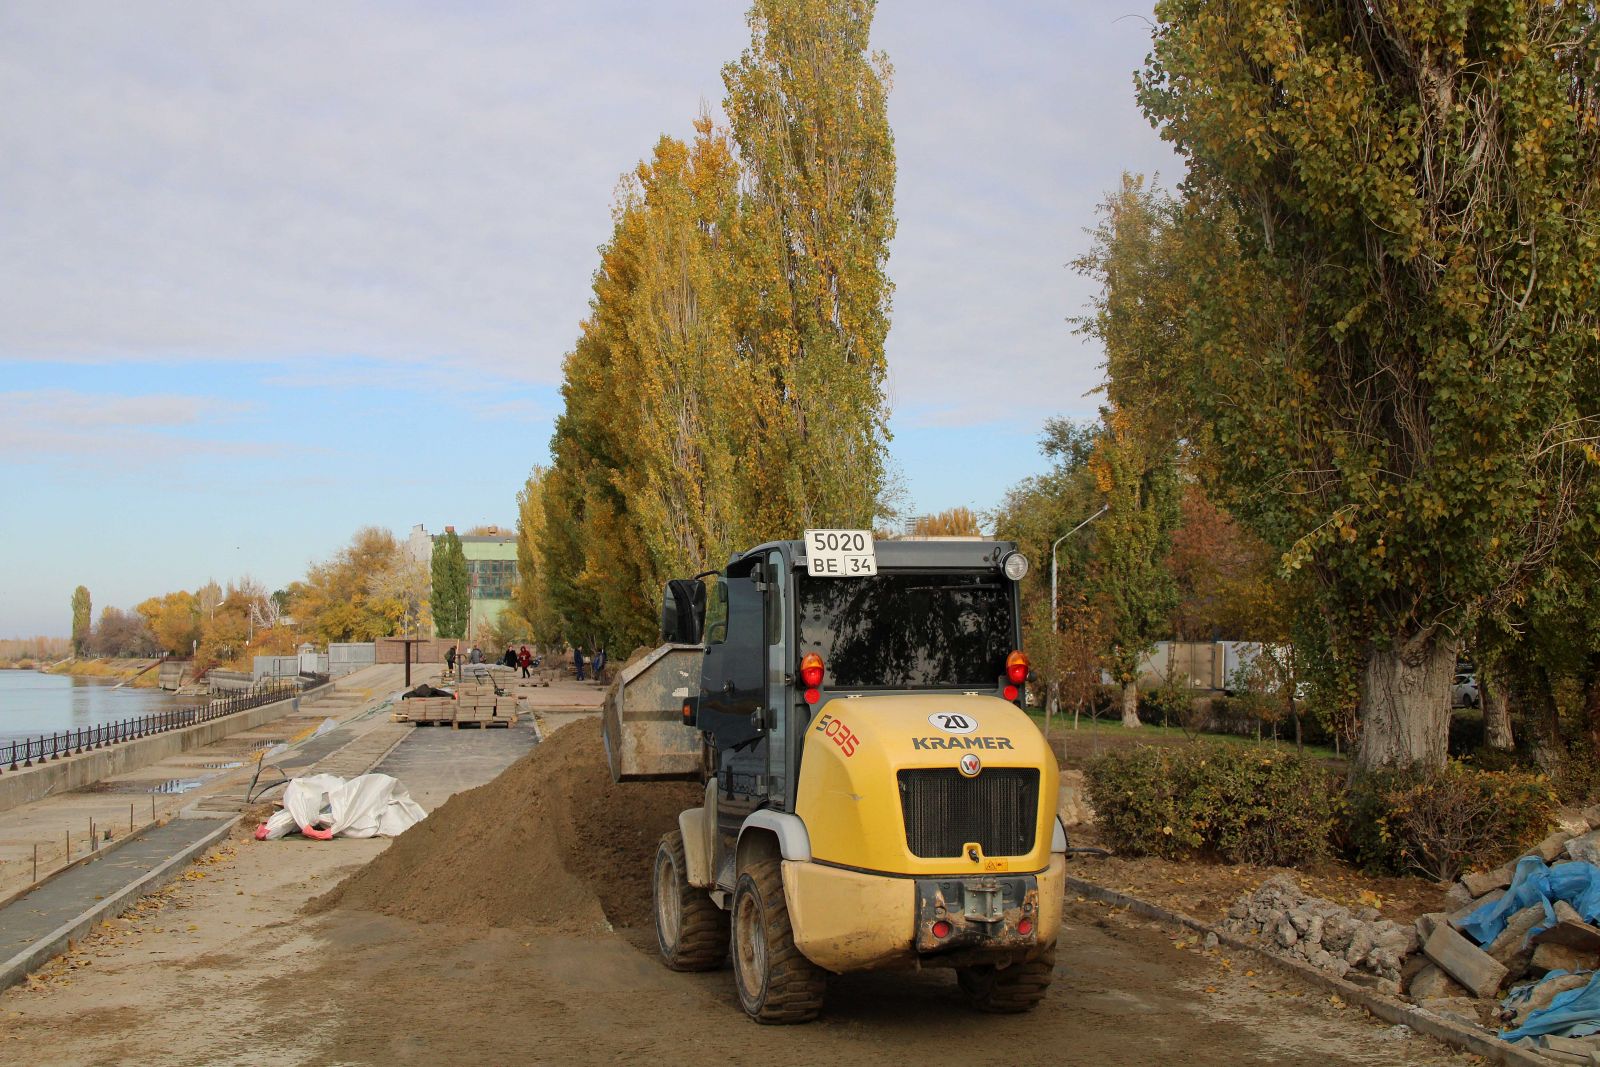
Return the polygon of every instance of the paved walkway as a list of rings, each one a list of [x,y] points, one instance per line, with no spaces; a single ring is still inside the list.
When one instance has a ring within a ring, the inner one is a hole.
[[[47,881],[0,910],[0,986],[9,970],[31,970],[58,952],[52,933],[64,939],[76,936],[93,923],[92,910],[124,907],[139,895],[145,882],[180,857],[187,857],[220,835],[235,820],[227,817],[208,818],[179,818],[146,832],[99,859],[83,863]]]
[[[307,710],[314,724],[289,737],[289,749],[264,759],[259,779],[253,762],[229,767],[181,798],[187,807],[169,822],[139,826],[103,854],[57,874],[0,909],[0,988],[41,964],[100,918],[117,914],[140,895],[174,876],[191,857],[225,835],[247,804],[282,794],[269,784],[314,772],[352,777],[374,769],[398,778],[425,809],[432,810],[453,794],[486,783],[538,744],[541,712],[510,728],[456,730],[391,723],[385,690],[380,696],[361,688]],[[78,820],[85,800],[111,791],[103,787],[49,798],[0,814],[0,835],[9,823],[36,826],[41,819]],[[560,709],[554,717],[564,719],[584,705],[596,706],[601,695],[595,688],[556,684],[531,695]],[[203,749],[180,758],[203,761],[213,754]],[[262,728],[282,733],[291,725],[280,721]],[[269,738],[244,741],[254,747],[281,742]],[[241,744],[239,734],[218,745]],[[315,732],[332,717],[338,725]],[[163,773],[159,768],[147,768],[137,774]]]

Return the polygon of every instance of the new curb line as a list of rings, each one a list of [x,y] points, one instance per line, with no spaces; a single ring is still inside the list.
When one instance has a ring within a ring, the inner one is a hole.
[[[24,979],[26,975],[66,949],[69,941],[79,936],[105,915],[120,913],[134,900],[169,881],[195,856],[226,835],[240,819],[239,815],[221,819],[218,827],[112,895],[106,897],[0,965],[0,991]]]
[[[1551,1060],[1509,1044],[1492,1035],[1444,1020],[1417,1006],[1322,972],[1309,964],[1274,954],[1232,933],[1189,916],[1068,875],[1066,888],[1084,897],[1123,908],[1150,919],[1216,935],[1220,942],[1235,950],[1251,954],[1265,964],[1337,995],[1387,1022],[1403,1024],[1455,1047],[1484,1057],[1494,1063],[1514,1067],[1551,1067]]]

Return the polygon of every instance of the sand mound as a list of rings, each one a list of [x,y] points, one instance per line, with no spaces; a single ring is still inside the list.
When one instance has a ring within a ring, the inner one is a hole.
[[[648,926],[652,922],[650,874],[658,839],[675,826],[678,812],[701,802],[702,789],[691,783],[613,783],[606,766],[598,719],[585,719],[557,731],[493,781],[453,797],[401,837],[371,863],[307,906],[314,913],[337,907],[372,911],[417,921],[484,927],[535,926],[570,931],[594,930],[606,918],[616,927]]]

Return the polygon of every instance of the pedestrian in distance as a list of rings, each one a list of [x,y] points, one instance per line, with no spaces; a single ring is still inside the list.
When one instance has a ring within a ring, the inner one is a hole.
[[[526,645],[522,645],[517,656],[517,662],[521,669],[521,675],[524,679],[530,677],[530,669],[533,658],[530,651]]]
[[[515,649],[508,646],[501,661],[503,665],[514,670],[518,665],[518,655]]]
[[[577,681],[581,681],[585,680],[584,663],[584,657],[581,647],[574,646],[573,653],[573,662]]]
[[[479,646],[474,645],[469,655],[469,663],[474,664],[481,664],[483,661],[483,654]]]
[[[602,646],[597,651],[592,661],[592,674],[594,679],[598,682],[604,682],[605,678],[604,673],[607,659],[604,647]]]
[[[457,651],[455,645],[447,646],[445,654],[445,660],[447,668],[447,673],[454,673]]]

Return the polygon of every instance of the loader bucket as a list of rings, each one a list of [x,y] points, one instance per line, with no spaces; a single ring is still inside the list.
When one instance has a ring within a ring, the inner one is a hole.
[[[602,730],[610,772],[615,781],[671,780],[704,781],[701,733],[682,723],[681,710],[685,696],[698,695],[705,649],[699,645],[665,644],[623,667],[607,694],[602,713]]]

